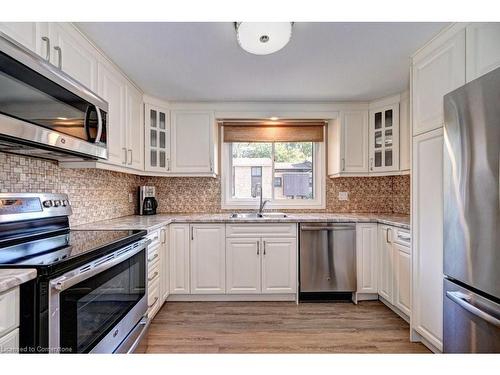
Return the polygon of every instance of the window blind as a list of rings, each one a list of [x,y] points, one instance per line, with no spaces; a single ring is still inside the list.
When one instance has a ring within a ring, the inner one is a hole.
[[[289,122],[277,124],[271,124],[264,122],[229,122],[223,121],[223,136],[224,142],[323,142],[324,138],[325,121],[307,122]]]

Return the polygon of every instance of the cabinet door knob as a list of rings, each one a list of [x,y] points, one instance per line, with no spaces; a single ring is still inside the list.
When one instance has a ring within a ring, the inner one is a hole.
[[[132,165],[133,157],[133,153],[132,149],[129,149],[128,152],[129,156],[129,160],[128,164],[131,165]]]

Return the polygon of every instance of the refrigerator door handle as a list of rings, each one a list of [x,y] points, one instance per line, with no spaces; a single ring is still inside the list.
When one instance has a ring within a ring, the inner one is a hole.
[[[447,291],[446,296],[464,309],[476,316],[482,319],[500,329],[500,320],[470,303],[470,296],[466,294],[459,291]]]

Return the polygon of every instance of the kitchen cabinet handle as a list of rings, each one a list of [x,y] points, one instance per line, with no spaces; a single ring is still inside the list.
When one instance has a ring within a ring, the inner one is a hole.
[[[155,279],[158,275],[159,274],[158,271],[155,271],[152,277],[148,278],[148,280],[149,282]]]
[[[132,149],[128,149],[128,154],[129,152],[130,159],[128,163],[130,165],[132,165],[133,156]]]
[[[257,255],[261,254],[260,253],[260,241],[258,241],[257,244]]]
[[[122,161],[122,164],[126,165],[127,163],[127,149],[124,147],[122,147],[122,149],[124,152],[124,161]]]
[[[345,171],[345,158],[342,158],[342,171]]]
[[[170,171],[170,159],[167,159],[167,171]]]
[[[389,232],[390,230],[392,236],[392,230],[391,228],[387,228],[386,233],[386,241],[387,243],[391,243],[391,241],[389,241]]]
[[[158,258],[159,254],[155,254],[152,258],[148,258],[148,262],[151,262],[157,258]]]
[[[42,39],[42,41],[46,42],[46,55],[45,60],[50,61],[50,39],[48,37],[44,36],[40,39]]]
[[[266,255],[266,243],[267,242],[263,241],[263,255]]]
[[[370,170],[373,171],[373,158],[370,158]]]
[[[148,308],[151,308],[158,302],[159,298],[160,297],[155,297],[154,302],[150,305],[148,305]]]
[[[62,69],[62,51],[60,47],[55,45],[54,50],[58,52],[58,68],[61,69]]]
[[[410,238],[412,237],[403,235],[400,233],[398,233],[398,238],[404,241],[408,241],[408,242],[412,239]]]
[[[191,226],[191,240],[194,240],[194,228],[195,227]]]
[[[165,244],[166,240],[166,233],[165,229],[161,229],[160,234],[161,232],[161,243],[164,244]]]

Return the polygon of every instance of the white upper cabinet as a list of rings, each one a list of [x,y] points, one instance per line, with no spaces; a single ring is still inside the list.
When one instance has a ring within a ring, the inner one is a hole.
[[[171,163],[170,143],[171,145],[169,113],[168,109],[146,103],[145,108],[145,170],[153,172],[162,172],[164,173],[170,171]]]
[[[258,294],[261,290],[261,277],[260,238],[226,238],[226,266],[227,294]]]
[[[98,93],[102,98],[108,102],[107,133],[108,157],[108,162],[117,165],[127,167],[128,153],[126,142],[126,116],[125,105],[126,83],[122,76],[111,66],[103,62],[99,62],[98,71]]]
[[[31,22],[0,22],[0,31],[4,33],[27,48],[48,60],[50,59],[50,50],[48,49],[50,41],[47,38],[47,23]]]
[[[48,35],[50,39],[51,48],[50,59],[51,63],[61,69],[66,73],[93,91],[97,90],[97,68],[98,60],[96,51],[90,43],[69,23],[57,23],[53,22],[48,24]]]
[[[126,137],[127,159],[127,166],[137,170],[144,170],[144,133],[143,128],[144,124],[143,117],[143,100],[142,93],[129,83],[126,84],[126,99],[125,103],[126,115]]]
[[[328,175],[332,177],[347,175],[368,174],[368,111],[346,111],[340,113],[340,118],[330,123],[328,127]]]
[[[399,129],[399,168],[401,172],[409,172],[411,168],[411,138],[410,115],[410,95],[408,90],[401,94],[400,104]]]
[[[226,275],[225,226],[225,224],[191,224],[191,231],[190,261],[191,287],[191,294],[224,294],[226,290],[225,281]]]
[[[412,65],[413,131],[414,136],[443,126],[444,119],[443,106],[443,96],[461,86],[465,83],[465,30],[462,29],[439,45],[431,44],[422,50],[414,56]]]
[[[370,110],[369,148],[369,173],[377,172],[399,171],[399,103],[393,104]]]
[[[499,67],[500,67],[500,23],[472,23],[467,26],[466,31],[466,77],[468,82],[477,78]]]
[[[171,111],[172,159],[171,171],[175,173],[198,174],[207,174],[214,173],[214,153],[216,149],[214,143],[216,126],[213,112],[207,111],[184,111],[175,110]]]
[[[357,293],[364,293],[375,294],[378,292],[377,285],[377,269],[378,265],[377,252],[377,224],[367,223],[356,225],[356,238],[357,286]]]
[[[283,293],[295,293],[297,282],[297,251],[295,238],[262,238],[262,294]]]

